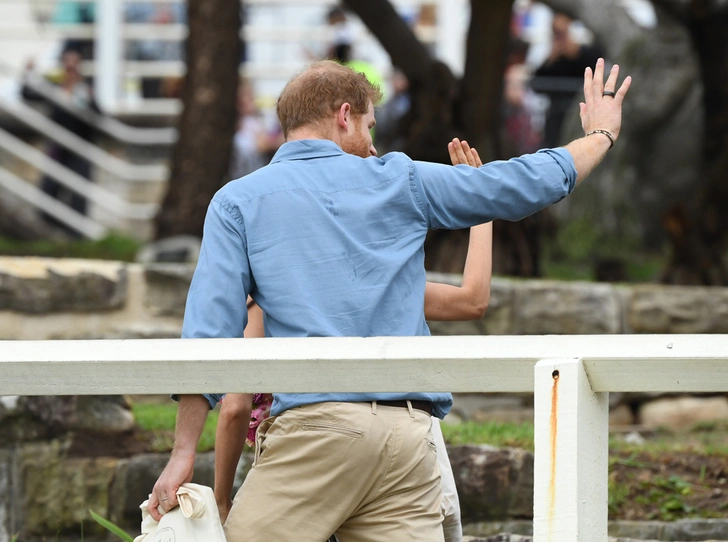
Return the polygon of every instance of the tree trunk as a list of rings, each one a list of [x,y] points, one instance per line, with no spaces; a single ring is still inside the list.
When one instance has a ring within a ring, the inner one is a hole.
[[[179,124],[179,139],[173,151],[169,187],[156,222],[158,239],[183,234],[201,236],[207,207],[213,195],[227,180],[232,144],[237,118],[236,108],[239,65],[242,57],[240,0],[187,0],[189,35],[186,45],[187,69],[182,93],[183,109]]]
[[[728,268],[725,257],[728,248],[728,187],[728,41],[725,36],[728,32],[728,8],[721,3],[692,2],[688,4],[666,0],[655,1],[688,27],[700,63],[701,79],[703,83],[704,124],[702,169],[704,177],[703,189],[696,190],[697,205],[689,207],[680,203],[668,216],[665,223],[672,245],[672,257],[662,278],[664,282],[681,284],[728,285]]]
[[[498,136],[502,118],[503,77],[506,65],[513,5],[513,0],[471,0],[471,19],[467,39],[467,53],[464,74],[460,84],[458,124],[463,130],[462,137],[466,137],[470,143],[478,149],[482,158],[487,161],[504,158]]]

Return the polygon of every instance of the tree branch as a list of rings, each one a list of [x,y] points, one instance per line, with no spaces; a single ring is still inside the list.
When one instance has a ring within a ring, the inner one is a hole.
[[[355,13],[359,16],[367,27],[376,37],[382,46],[390,56],[393,64],[401,70],[412,83],[421,83],[427,79],[430,73],[433,60],[425,47],[417,38],[388,0],[345,0],[344,3]]]

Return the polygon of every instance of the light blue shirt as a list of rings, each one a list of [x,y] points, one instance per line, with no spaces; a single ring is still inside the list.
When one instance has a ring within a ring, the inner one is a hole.
[[[250,293],[264,312],[267,337],[385,336],[421,336],[430,334],[424,316],[425,269],[423,243],[429,229],[461,229],[496,219],[519,220],[563,198],[574,189],[576,174],[572,157],[565,149],[547,150],[520,158],[486,164],[480,168],[417,162],[398,152],[365,159],[345,153],[330,140],[304,140],[285,143],[266,167],[224,186],[214,197],[207,212],[201,253],[188,295],[182,337],[242,337],[247,321],[246,298]],[[432,401],[434,416],[443,417],[452,405],[450,393],[312,393],[274,395],[273,416],[300,405],[330,401],[343,402],[410,399]],[[205,395],[213,407],[222,395]]]

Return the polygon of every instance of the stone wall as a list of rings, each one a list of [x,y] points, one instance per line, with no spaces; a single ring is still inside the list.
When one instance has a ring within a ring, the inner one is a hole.
[[[179,337],[187,290],[193,271],[192,265],[174,264],[145,265],[96,261],[0,257],[0,339],[50,339]],[[680,287],[646,284],[638,285],[530,280],[514,280],[494,278],[490,306],[483,319],[470,322],[432,322],[432,334],[455,335],[506,334],[710,333],[728,333],[728,288]],[[456,284],[459,276],[432,274],[430,280]]]

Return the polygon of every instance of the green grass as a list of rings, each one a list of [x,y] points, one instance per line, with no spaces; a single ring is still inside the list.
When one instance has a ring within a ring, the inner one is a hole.
[[[90,240],[60,241],[43,240],[33,241],[19,241],[0,237],[0,255],[13,256],[35,256],[61,258],[72,258],[95,259],[126,261],[134,261],[136,254],[141,247],[141,243],[133,239],[116,234],[111,234],[101,239],[94,241]]]
[[[456,425],[442,424],[442,430],[445,440],[452,445],[473,444],[487,444],[499,447],[515,447],[533,450],[534,429],[532,424],[527,423],[521,424],[516,424],[493,422],[468,422]]]
[[[155,436],[151,447],[157,451],[168,451],[172,449],[177,410],[177,403],[171,402],[167,404],[134,404],[132,408],[137,425],[144,430],[153,432]],[[218,411],[211,411],[208,415],[198,447],[199,452],[214,450],[215,434],[218,417]]]
[[[113,534],[125,542],[133,542],[134,538],[118,526],[110,521],[95,513],[93,510],[89,509],[89,512],[93,520]]]

